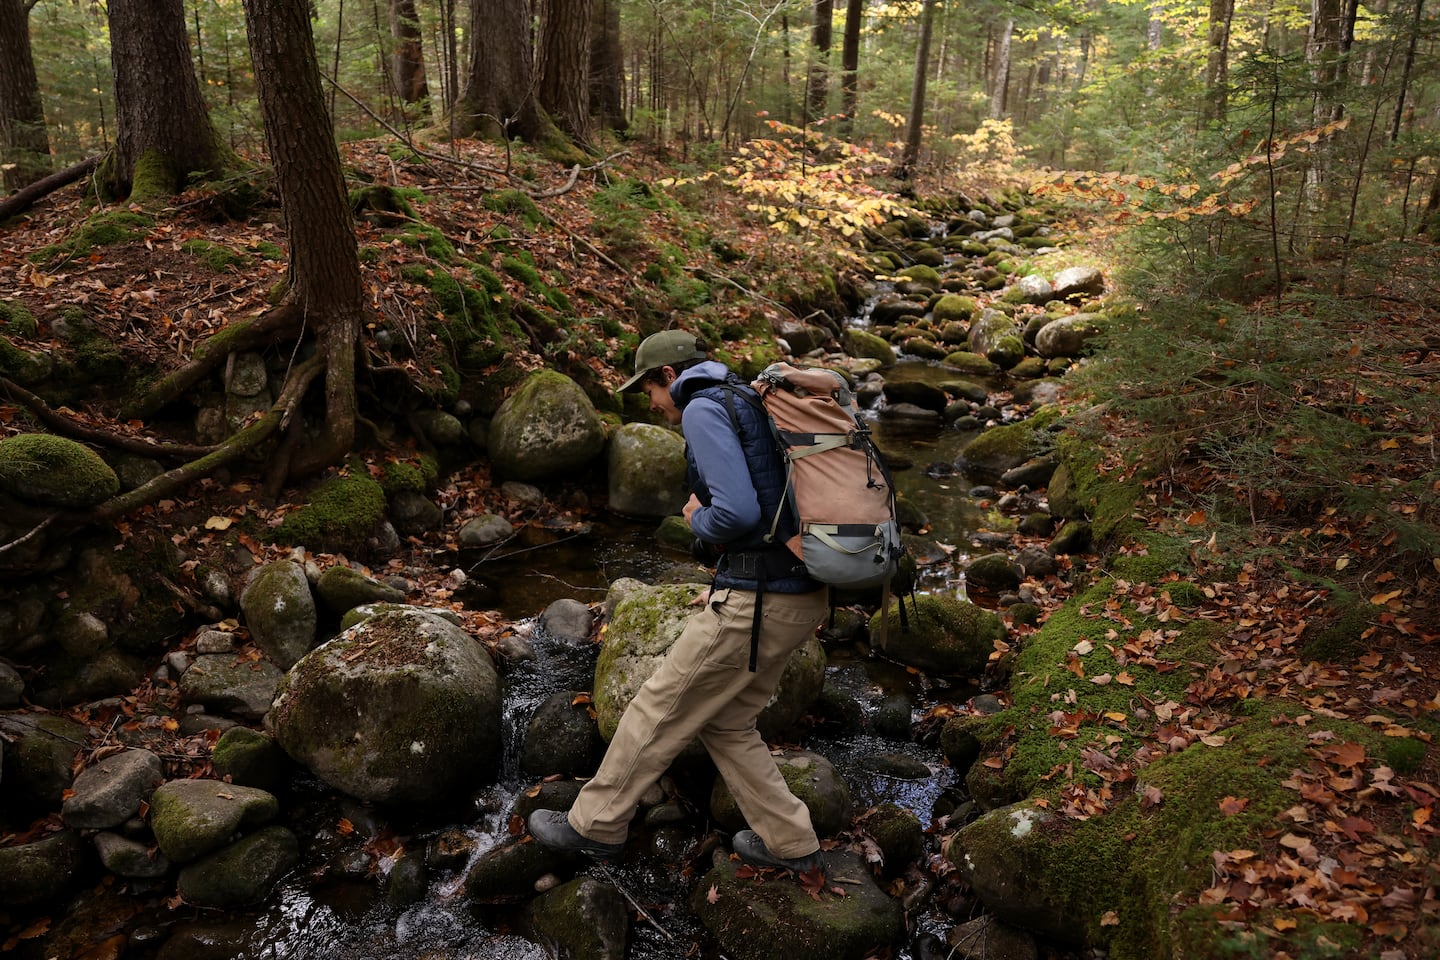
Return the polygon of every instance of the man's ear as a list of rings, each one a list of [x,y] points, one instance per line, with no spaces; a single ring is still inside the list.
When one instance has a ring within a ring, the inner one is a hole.
[[[662,367],[662,374],[664,378],[664,381],[667,386],[675,381],[677,375],[673,367],[667,365],[667,366]]]

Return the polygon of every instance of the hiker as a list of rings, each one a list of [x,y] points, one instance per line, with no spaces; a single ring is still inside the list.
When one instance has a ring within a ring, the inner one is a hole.
[[[784,496],[785,467],[762,409],[731,394],[731,389],[753,393],[747,383],[709,356],[705,342],[683,331],[669,330],[647,337],[636,351],[636,373],[620,387],[621,392],[644,390],[652,411],[684,429],[690,499],[682,511],[697,539],[697,554],[712,553],[717,569],[708,599],[687,624],[657,671],[647,680],[624,713],[596,775],[583,787],[569,812],[540,810],[529,816],[528,828],[537,841],[549,848],[611,859],[621,851],[639,799],[697,735],[734,795],[750,828],[732,836],[732,850],[750,864],[804,873],[825,867],[807,807],[789,791],[756,725],[757,716],[771,698],[791,653],[816,631],[828,609],[826,589],[806,574],[804,564],[783,545],[795,532],[795,521],[785,515],[772,545],[764,539]]]

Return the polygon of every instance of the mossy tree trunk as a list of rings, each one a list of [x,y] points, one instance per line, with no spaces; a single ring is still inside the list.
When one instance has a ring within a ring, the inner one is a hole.
[[[451,136],[466,137],[478,132],[485,137],[517,137],[532,143],[542,134],[542,118],[535,98],[533,57],[531,53],[529,7],[525,0],[470,0],[470,57],[464,85],[447,121]]]
[[[305,332],[314,331],[325,368],[325,425],[319,436],[297,445],[288,469],[291,477],[311,473],[342,460],[353,444],[356,417],[355,350],[364,305],[355,234],[339,157],[326,108],[306,0],[244,0],[250,46],[265,127],[290,248],[289,290],[279,310],[295,313]],[[288,425],[291,432],[304,429],[298,418]]]
[[[578,142],[585,143],[589,138],[589,96],[592,0],[546,0],[541,9],[537,40],[537,64],[539,105],[563,131]]]
[[[30,43],[28,15],[36,0],[0,0],[0,161],[9,166],[4,170],[3,183],[7,190],[19,189],[45,176],[51,169],[50,148],[39,86]]]
[[[423,112],[428,112],[429,93],[424,64],[422,40],[415,0],[389,0],[388,6],[390,27],[394,48],[390,57],[392,74],[401,102],[407,105],[418,105]]]
[[[191,173],[218,174],[235,162],[213,127],[196,76],[185,26],[183,0],[109,0],[108,13],[115,90],[117,133],[114,151],[97,175],[105,192],[137,201],[176,193]]]

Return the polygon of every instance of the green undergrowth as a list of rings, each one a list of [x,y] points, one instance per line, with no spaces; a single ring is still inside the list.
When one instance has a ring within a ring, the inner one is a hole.
[[[31,262],[39,264],[52,264],[57,261],[86,256],[97,248],[144,237],[155,224],[155,220],[147,215],[126,210],[108,210],[91,215],[60,242],[43,247],[28,255]]]

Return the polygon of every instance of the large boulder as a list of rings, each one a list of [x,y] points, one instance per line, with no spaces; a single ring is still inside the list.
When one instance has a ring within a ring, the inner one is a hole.
[[[630,915],[627,900],[614,885],[581,876],[547,892],[533,902],[529,909],[529,921],[539,940],[551,946],[556,956],[582,958],[589,960],[624,960],[629,937]]]
[[[181,870],[178,885],[179,892],[186,902],[201,907],[223,908],[253,903],[263,899],[279,879],[299,862],[299,844],[293,833],[283,826],[269,826],[241,839],[235,843]]]
[[[423,803],[462,796],[465,790],[494,774],[500,753],[500,682],[488,653],[459,626],[419,608],[395,607],[368,617],[308,654],[292,668],[283,682],[265,723],[286,752],[332,786],[360,799],[386,803]]]
[[[1047,826],[1056,816],[1029,801],[989,811],[960,830],[949,855],[978,897],[1000,920],[1019,928],[1065,943],[1083,942],[1083,929],[1072,912],[1079,905],[1056,901],[1055,887],[1048,878],[1053,849]]]
[[[1019,422],[998,426],[985,431],[962,448],[956,466],[976,478],[987,482],[996,480],[1008,471],[1047,451],[1054,440],[1045,430],[1058,414],[1051,407],[1051,412],[1041,413]]]
[[[881,337],[869,332],[848,326],[841,334],[841,343],[846,353],[851,357],[877,360],[886,367],[895,363],[895,353],[893,347]]]
[[[920,669],[954,676],[977,676],[984,671],[996,641],[1005,639],[1006,629],[1000,617],[969,602],[942,595],[921,595],[913,598],[913,606],[907,609],[908,627],[902,629],[897,606],[875,613],[870,624],[871,637],[878,651],[899,662]],[[886,617],[883,630],[881,616]]]
[[[253,575],[240,600],[241,610],[253,640],[260,649],[284,670],[290,668],[313,647],[316,638],[317,610],[308,580],[302,567],[291,560],[281,560],[263,566]]]
[[[213,780],[173,780],[156,789],[151,798],[150,817],[151,827],[162,853],[176,863],[186,863],[224,846],[237,831],[270,822],[277,815],[279,807],[277,799],[266,791]]]
[[[705,586],[701,584],[671,584],[648,586],[633,580],[621,580],[612,585],[607,607],[613,610],[596,664],[593,697],[601,734],[607,741],[613,736],[621,715],[644,683],[658,667],[696,610],[691,601]],[[818,697],[823,684],[826,659],[818,639],[809,639],[791,655],[774,696],[756,721],[763,737],[772,738],[790,727]],[[698,744],[688,749],[699,752]]]
[[[49,434],[27,433],[0,440],[0,489],[21,499],[46,506],[81,509],[98,504],[119,492],[119,480],[113,469],[93,451],[78,442]]]
[[[84,863],[85,850],[76,831],[66,830],[29,843],[0,848],[0,900],[9,908],[25,907],[54,900],[73,886]]]
[[[604,752],[605,745],[589,707],[589,698],[576,691],[558,691],[545,700],[536,710],[527,727],[520,769],[526,774],[541,777],[557,774],[569,776],[588,776],[595,771]]]
[[[1036,352],[1043,358],[1076,357],[1084,353],[1089,342],[1101,334],[1104,315],[1095,313],[1081,313],[1056,319],[1040,328],[1035,337]]]
[[[1052,282],[1054,297],[1061,300],[1071,300],[1100,294],[1104,288],[1104,279],[1101,271],[1093,267],[1077,266],[1060,271]]]
[[[631,422],[615,432],[608,449],[608,500],[610,509],[621,514],[646,517],[661,517],[679,513],[688,499],[685,478],[684,440],[677,432],[657,425]]]
[[[752,869],[741,874],[742,864],[728,859],[719,862],[692,888],[691,905],[700,921],[715,938],[725,955],[735,960],[859,960],[904,941],[905,928],[901,904],[878,887],[859,854],[832,852],[826,856],[832,884],[845,892],[841,896],[828,887],[813,896],[800,883],[785,881],[757,882]]]
[[[531,375],[503,402],[492,420],[488,444],[490,457],[498,473],[508,477],[528,480],[561,477],[585,466],[601,452],[605,443],[605,429],[593,405],[580,386],[568,377],[553,371],[542,370]]]
[[[985,308],[971,324],[968,344],[971,352],[982,356],[1002,369],[1011,369],[1024,357],[1024,346],[1021,329],[1013,318],[999,310]]]

